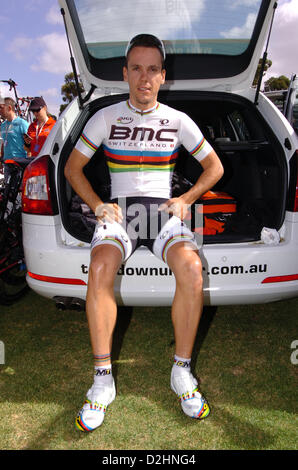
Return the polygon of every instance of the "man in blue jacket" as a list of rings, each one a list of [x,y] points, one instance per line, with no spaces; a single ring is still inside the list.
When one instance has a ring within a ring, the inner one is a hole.
[[[30,123],[16,115],[16,107],[15,102],[12,98],[6,97],[4,103],[0,104],[0,114],[6,120],[1,125],[1,135],[2,141],[1,156],[1,160],[11,159],[16,160],[19,158],[26,158],[27,154],[24,148],[24,134],[26,134]],[[4,179],[6,184],[9,176],[9,168],[4,165]]]

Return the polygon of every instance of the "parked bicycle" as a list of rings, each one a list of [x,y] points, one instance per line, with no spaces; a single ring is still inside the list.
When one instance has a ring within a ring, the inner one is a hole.
[[[17,84],[14,80],[10,79],[8,80],[0,80],[0,83],[4,83],[8,85],[9,87],[9,93],[13,91],[14,98],[16,105],[16,114],[20,117],[30,122],[32,118],[29,111],[29,107],[33,97],[19,97],[18,95],[17,88]]]
[[[0,305],[10,305],[25,295],[29,288],[26,281],[26,267],[24,259],[22,236],[21,191],[21,186],[24,169],[31,160],[25,159],[20,159],[16,160],[5,160],[4,163],[10,168],[10,175],[5,186],[2,179],[2,186],[0,189]]]

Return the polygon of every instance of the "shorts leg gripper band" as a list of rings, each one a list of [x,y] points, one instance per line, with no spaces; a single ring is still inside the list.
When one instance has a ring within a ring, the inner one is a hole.
[[[164,245],[163,250],[162,248],[162,253],[161,255],[164,262],[167,262],[167,258],[166,260],[168,250],[170,247],[179,242],[184,242],[186,241],[193,242],[193,237],[191,237],[188,235],[179,234],[170,238]]]
[[[126,232],[121,225],[116,222],[112,223],[107,223],[103,226],[104,225],[97,225],[93,237],[91,244],[91,249],[97,246],[108,244],[116,247],[120,250],[122,257],[122,261],[125,261],[130,255],[132,251],[132,244]]]

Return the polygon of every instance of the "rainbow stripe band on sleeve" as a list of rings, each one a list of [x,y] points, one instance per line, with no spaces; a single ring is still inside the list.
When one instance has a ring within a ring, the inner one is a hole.
[[[206,141],[207,140],[203,137],[197,146],[190,152],[194,157],[198,155],[203,149],[205,145]]]
[[[83,132],[80,137],[80,141],[85,145],[91,150],[94,152],[98,149],[98,145],[97,147]]]

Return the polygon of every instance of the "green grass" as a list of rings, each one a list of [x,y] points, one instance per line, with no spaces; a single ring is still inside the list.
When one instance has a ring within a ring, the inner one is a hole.
[[[57,311],[53,302],[30,292],[26,298],[11,307],[0,307],[0,340],[5,344],[5,364],[0,365],[0,410],[1,414],[0,449],[103,450],[143,450],[266,449],[297,449],[297,378],[298,366],[291,363],[291,342],[298,339],[297,322],[298,299],[266,305],[222,307],[204,310],[194,352],[193,369],[200,381],[200,386],[211,406],[210,418],[200,423],[183,415],[176,397],[168,385],[174,350],[173,334],[169,308],[137,308],[120,312],[114,339],[113,367],[117,388],[117,398],[108,409],[104,423],[97,431],[86,435],[75,429],[74,418],[92,381],[92,358],[85,312]]]

